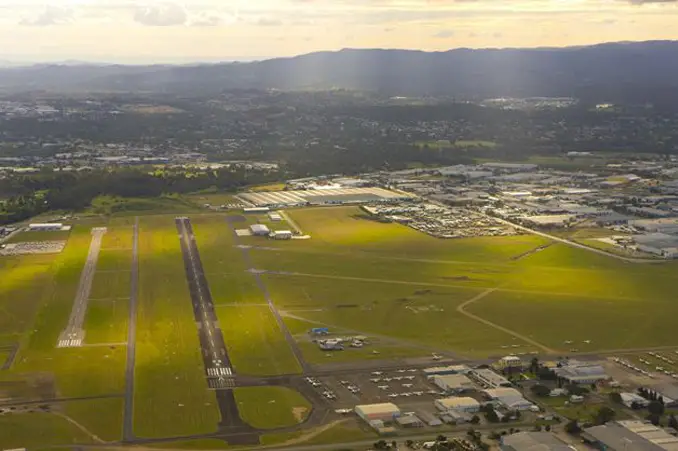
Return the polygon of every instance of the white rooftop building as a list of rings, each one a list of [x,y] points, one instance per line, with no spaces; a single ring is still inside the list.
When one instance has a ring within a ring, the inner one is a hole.
[[[480,411],[480,403],[472,397],[449,397],[447,398],[437,399],[434,404],[438,410],[444,412],[452,410],[459,412],[474,413]]]
[[[445,375],[433,375],[430,379],[433,383],[441,389],[448,392],[461,392],[475,389],[475,386],[471,380],[466,376],[462,374],[447,374]]]

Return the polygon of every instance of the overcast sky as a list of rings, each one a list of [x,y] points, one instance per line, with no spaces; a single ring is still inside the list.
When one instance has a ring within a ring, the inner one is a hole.
[[[179,1],[109,0],[0,0],[0,59],[18,61],[78,60],[133,63],[247,60],[345,48],[398,48],[440,50],[462,47],[523,47],[576,45],[627,40],[678,39],[678,1],[668,0],[313,0],[187,0]]]

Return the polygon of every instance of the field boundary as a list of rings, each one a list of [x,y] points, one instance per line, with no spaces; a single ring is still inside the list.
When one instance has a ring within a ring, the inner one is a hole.
[[[137,216],[134,223],[133,232],[132,257],[130,283],[129,312],[127,344],[127,352],[125,376],[125,392],[123,420],[123,441],[129,441],[134,439],[133,426],[134,378],[136,351],[136,326],[138,299],[137,297],[138,285],[138,250],[139,228],[139,217]]]
[[[538,348],[549,354],[555,354],[558,352],[530,338],[512,330],[492,322],[486,319],[471,313],[465,310],[466,307],[499,290],[499,286],[495,288],[488,289],[461,304],[457,306],[456,311],[461,314],[469,318],[482,323],[497,330],[501,331],[521,340]]]

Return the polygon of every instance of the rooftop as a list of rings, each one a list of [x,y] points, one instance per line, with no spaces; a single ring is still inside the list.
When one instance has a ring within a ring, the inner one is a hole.
[[[673,436],[656,426],[641,421],[633,420],[628,421],[620,421],[586,429],[582,437],[591,441],[596,441],[604,444],[609,448],[621,451],[678,451],[678,438]]]
[[[549,432],[522,432],[510,435],[502,437],[502,448],[506,449],[509,448],[514,451],[572,451],[574,448],[568,445],[553,434]]]

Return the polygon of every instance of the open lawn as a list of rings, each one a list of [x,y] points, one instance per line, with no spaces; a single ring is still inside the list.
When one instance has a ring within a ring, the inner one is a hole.
[[[0,344],[7,344],[17,340],[31,327],[43,296],[49,295],[49,283],[52,277],[51,264],[55,257],[53,254],[48,256],[22,256],[0,257]]]
[[[268,306],[255,305],[247,306],[217,306],[216,311],[230,358],[237,373],[251,375],[269,375],[298,373],[300,368],[298,363],[287,343],[284,336]]]
[[[97,271],[129,271],[131,267],[132,255],[131,250],[123,249],[104,249],[100,251],[97,267]]]
[[[129,268],[127,270],[107,271],[97,270],[95,274],[91,289],[90,298],[95,300],[106,299],[116,299],[129,298],[130,290],[130,273]]]
[[[106,216],[133,216],[141,214],[146,215],[154,214],[185,213],[198,212],[202,210],[193,203],[177,195],[163,196],[159,198],[125,198],[105,196],[100,196],[94,199],[85,214],[101,215]]]
[[[273,299],[285,315],[324,324],[331,328],[347,329],[369,336],[377,336],[383,346],[375,345],[376,349],[388,356],[390,350],[399,355],[427,355],[436,350],[451,350],[470,355],[483,355],[500,353],[503,345],[520,344],[523,351],[532,350],[527,345],[502,332],[477,322],[457,312],[456,307],[482,292],[477,289],[465,289],[420,285],[413,286],[386,282],[338,281],[331,279],[268,275],[266,279]],[[348,350],[339,359],[347,358],[355,350]],[[302,348],[308,355],[310,351],[307,346]],[[371,351],[370,346],[361,352]]]
[[[72,401],[64,404],[61,409],[62,413],[66,415],[88,430],[92,434],[105,441],[116,441],[121,440],[122,436],[123,404],[123,397],[118,398],[102,399],[96,400]]]
[[[89,344],[102,343],[117,343],[126,342],[127,338],[127,328],[129,309],[129,299],[109,299],[107,300],[90,300],[86,315],[84,328],[86,332],[85,339],[85,343]]]
[[[234,389],[235,397],[241,417],[244,421],[254,427],[264,429],[293,426],[304,421],[310,413],[311,405],[303,396],[296,391],[285,387],[243,387]]]
[[[96,443],[91,437],[63,418],[51,413],[40,412],[22,413],[0,415],[0,442],[5,449],[17,448],[33,448],[57,445],[82,444],[91,444]]]
[[[196,325],[194,319],[178,236],[173,217],[142,217],[140,224],[139,249],[139,285],[134,408],[134,433],[142,437],[157,437],[214,432],[220,419],[214,394],[209,390],[205,379]]]

